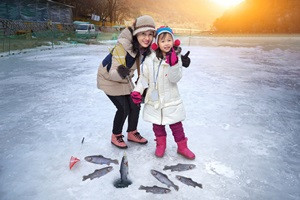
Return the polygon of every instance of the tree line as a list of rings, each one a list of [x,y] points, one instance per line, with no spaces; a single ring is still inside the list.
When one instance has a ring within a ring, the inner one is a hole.
[[[57,2],[65,4],[72,6],[73,14],[73,18],[77,19],[80,18],[90,18],[92,14],[100,16],[100,21],[105,21],[113,23],[118,23],[122,22],[127,19],[131,18],[135,13],[132,9],[132,2],[127,0],[54,0]]]
[[[178,0],[54,0],[58,2],[73,6],[73,19],[79,19],[90,18],[92,13],[93,14],[100,16],[101,20],[113,23],[124,24],[124,21],[133,21],[133,19],[141,15],[146,14],[150,15],[154,18],[158,25],[168,25],[172,27],[187,28],[195,28],[208,29],[216,17],[221,15],[221,12],[216,10],[209,12],[208,11],[212,4],[210,0],[184,0],[186,1]]]
[[[300,0],[246,0],[237,6],[222,13],[213,7],[212,1],[206,0],[143,0],[54,0],[58,2],[73,6],[73,15],[74,19],[90,19],[92,14],[99,15],[102,21],[120,24],[124,24],[124,21],[129,21],[143,14],[149,14],[154,18],[158,25],[168,25],[172,27],[185,28],[191,28],[203,30],[211,30],[221,33],[300,33]]]
[[[300,33],[300,0],[246,0],[236,7],[229,10],[224,13],[223,16],[215,20],[213,27],[214,30],[221,33]]]

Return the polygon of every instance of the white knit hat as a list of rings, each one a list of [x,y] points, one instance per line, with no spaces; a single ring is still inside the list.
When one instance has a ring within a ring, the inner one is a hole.
[[[155,33],[155,23],[152,17],[147,15],[142,15],[144,16],[141,16],[137,18],[133,27],[134,28],[133,35],[135,35],[142,32],[149,31],[154,31]]]

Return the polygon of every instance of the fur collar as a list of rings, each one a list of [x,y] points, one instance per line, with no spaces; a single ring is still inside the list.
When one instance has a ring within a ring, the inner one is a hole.
[[[122,44],[122,45],[124,48],[126,52],[128,52],[131,56],[135,58],[136,56],[136,52],[135,54],[132,50],[132,42],[133,38],[132,34],[128,28],[125,28],[120,34],[118,38],[118,43]]]

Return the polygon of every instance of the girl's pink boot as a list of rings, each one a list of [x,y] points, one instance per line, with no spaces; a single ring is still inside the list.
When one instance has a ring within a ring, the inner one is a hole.
[[[191,151],[188,149],[187,144],[187,140],[189,139],[185,138],[184,140],[177,142],[178,147],[177,152],[178,153],[182,155],[186,158],[191,160],[195,159],[195,154]]]
[[[158,157],[163,157],[165,152],[166,146],[166,136],[158,136],[160,137],[156,137],[155,142],[156,140],[156,148],[155,155]]]

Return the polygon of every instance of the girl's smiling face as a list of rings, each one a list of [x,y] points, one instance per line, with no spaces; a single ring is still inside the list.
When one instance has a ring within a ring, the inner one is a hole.
[[[137,35],[137,39],[141,47],[146,48],[150,45],[151,45],[154,35],[154,32],[152,31],[146,31],[144,32],[138,33]]]
[[[173,36],[172,38],[171,34],[167,33],[161,33],[163,34],[159,35],[158,41],[158,45],[159,47],[162,52],[163,56],[165,56],[167,52],[169,52],[173,46],[174,41],[173,40]]]

